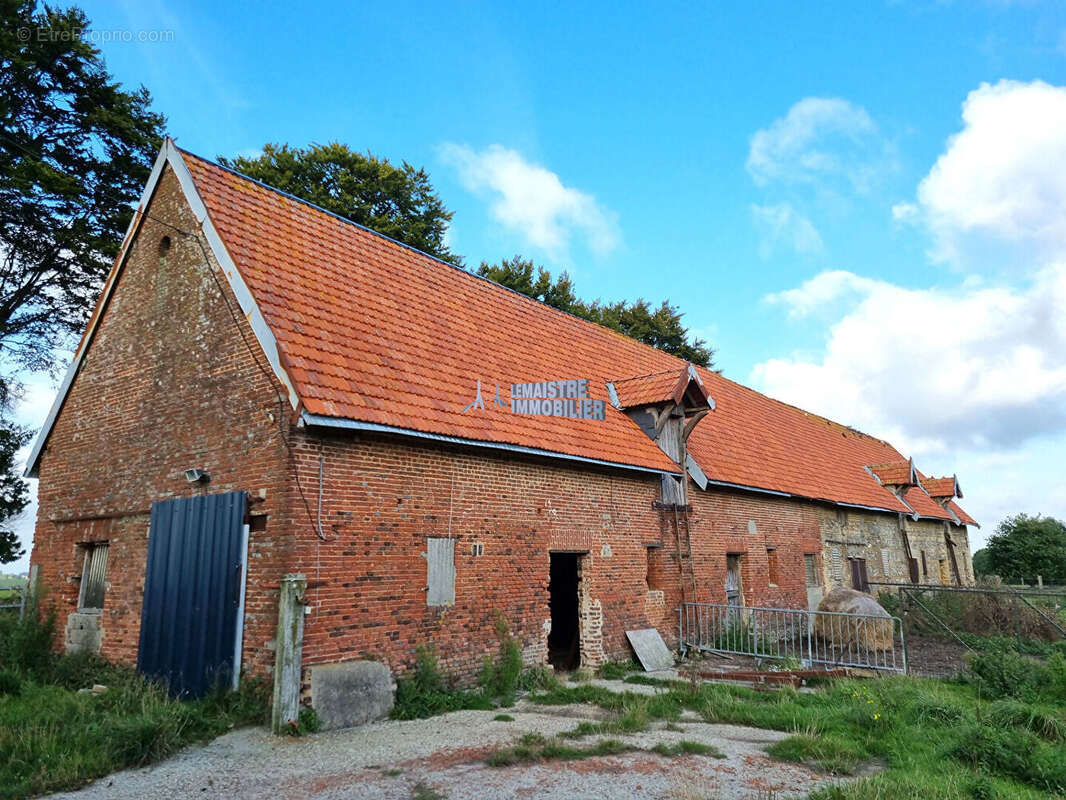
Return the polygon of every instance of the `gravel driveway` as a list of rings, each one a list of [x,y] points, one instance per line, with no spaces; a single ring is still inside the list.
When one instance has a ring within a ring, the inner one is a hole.
[[[336,800],[352,798],[399,800],[421,797],[470,798],[556,798],[566,800],[585,798],[675,798],[679,800],[721,800],[800,797],[832,780],[799,765],[772,761],[763,748],[788,734],[738,726],[705,723],[689,712],[671,731],[661,722],[638,734],[612,737],[641,748],[688,739],[712,745],[727,755],[724,759],[705,756],[666,757],[647,752],[504,767],[489,767],[484,760],[493,750],[511,744],[523,734],[534,731],[549,736],[573,729],[581,720],[602,719],[605,713],[598,707],[583,705],[544,707],[521,701],[508,712],[515,721],[494,721],[495,711],[463,711],[419,721],[388,721],[296,739],[275,737],[260,728],[238,730],[151,767],[114,774],[75,792],[51,796],[55,798],[130,800],[173,798],[293,799]],[[581,744],[592,744],[597,737],[588,737]]]

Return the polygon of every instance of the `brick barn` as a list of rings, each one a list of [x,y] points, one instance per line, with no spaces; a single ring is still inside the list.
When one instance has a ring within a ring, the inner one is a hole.
[[[630,654],[624,631],[655,626],[670,644],[677,641],[677,608],[685,600],[806,608],[833,585],[878,582],[968,583],[972,580],[967,526],[974,523],[954,501],[961,496],[956,479],[928,479],[888,443],[757,393],[721,376],[510,291],[184,151],[165,142],[141,203],[30,460],[29,474],[39,477],[39,513],[30,565],[49,602],[57,608],[66,647],[95,649],[110,659],[143,666],[188,658],[185,671],[235,664],[263,675],[273,670],[279,582],[288,573],[307,575],[303,666],[373,657],[400,674],[422,644],[436,647],[444,670],[471,676],[497,645],[493,621],[501,613],[521,642],[526,662],[592,666]],[[512,410],[512,385],[525,404]]]

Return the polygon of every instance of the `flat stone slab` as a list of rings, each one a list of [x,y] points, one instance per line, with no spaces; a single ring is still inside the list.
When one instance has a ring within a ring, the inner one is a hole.
[[[336,664],[312,666],[310,679],[312,706],[318,715],[323,730],[351,727],[387,718],[394,704],[395,684],[390,671],[385,664],[374,661],[353,661]]]
[[[670,669],[674,667],[674,657],[665,644],[658,630],[654,628],[626,632],[627,637],[644,669],[649,672],[653,671]]]

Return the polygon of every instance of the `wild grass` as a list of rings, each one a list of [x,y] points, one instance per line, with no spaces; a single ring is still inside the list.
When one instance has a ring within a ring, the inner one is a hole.
[[[260,682],[245,681],[238,692],[220,691],[194,702],[172,701],[160,687],[147,682],[133,670],[116,666],[88,654],[65,656],[51,652],[54,619],[18,621],[10,618],[0,621],[0,659],[5,689],[0,696],[0,798],[13,798],[76,787],[119,769],[144,765],[166,757],[193,742],[208,740],[237,726],[265,722],[268,706],[267,691]],[[76,690],[96,684],[108,686],[103,694],[79,694]]]
[[[825,789],[811,796],[820,800],[855,800],[909,798],[917,800],[961,800],[966,797],[1021,800],[1066,793],[1066,689],[1060,687],[1054,659],[1045,664],[999,652],[974,658],[965,679],[951,681],[897,677],[866,681],[835,680],[813,692],[798,692],[789,688],[767,693],[733,685],[703,683],[694,687],[679,681],[660,682],[658,694],[615,693],[590,685],[560,687],[531,695],[532,702],[544,704],[592,703],[612,713],[608,720],[581,723],[568,737],[623,733],[656,720],[675,720],[683,710],[697,711],[706,722],[740,724],[792,733],[769,749],[774,758],[808,764],[818,772],[846,776],[863,772],[870,763],[882,767],[879,774]]]

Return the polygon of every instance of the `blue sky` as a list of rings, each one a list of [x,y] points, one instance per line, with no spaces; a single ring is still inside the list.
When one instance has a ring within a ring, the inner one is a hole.
[[[145,84],[181,146],[208,157],[254,153],[267,141],[301,145],[332,140],[426,168],[454,217],[449,242],[471,264],[522,253],[554,270],[569,269],[584,298],[669,300],[683,307],[688,325],[718,349],[717,364],[729,377],[892,441],[930,474],[958,472],[968,510],[983,523],[978,544],[1005,514],[1021,511],[1066,516],[1066,490],[1055,476],[1066,430],[1066,249],[1066,8],[1059,2],[946,2],[639,4],[319,3],[312,14],[282,2],[245,5],[150,1],[82,3],[97,32],[168,31],[169,41],[102,41],[108,67],[124,84]],[[37,383],[22,410],[33,422],[50,387]]]

